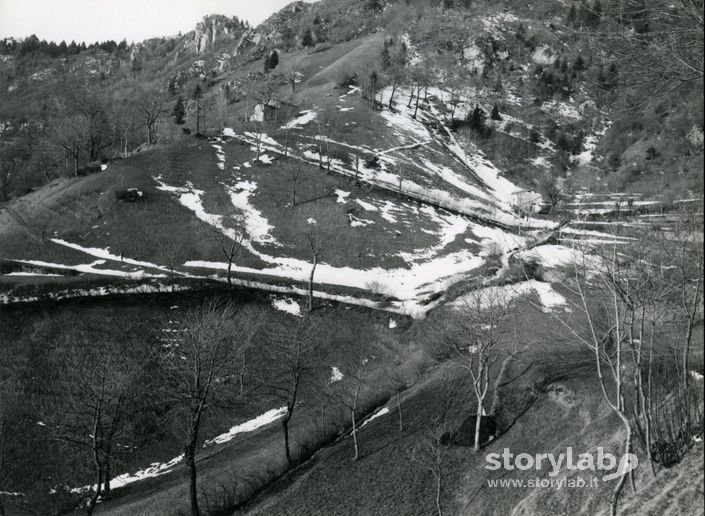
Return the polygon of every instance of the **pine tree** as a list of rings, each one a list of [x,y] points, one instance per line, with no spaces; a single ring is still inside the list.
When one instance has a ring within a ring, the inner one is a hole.
[[[203,91],[200,84],[197,84],[192,94],[192,98],[196,101],[197,109],[197,115],[196,119],[197,125],[197,134],[200,134],[201,105],[201,101],[203,96]]]
[[[184,99],[180,96],[179,96],[176,103],[174,108],[173,113],[174,118],[177,125],[183,125],[185,122],[185,106]]]
[[[477,104],[474,109],[467,119],[468,125],[471,130],[479,134],[485,134],[486,130],[485,119],[486,121],[486,115]]]
[[[608,69],[606,83],[605,85],[607,89],[612,90],[616,88],[618,84],[619,78],[619,74],[618,69],[616,63],[611,63]]]
[[[278,66],[279,62],[279,57],[278,52],[275,50],[265,57],[264,62],[264,72],[266,73],[274,69]]]
[[[497,121],[501,120],[501,117],[498,106],[495,102],[490,115],[491,119]]]
[[[310,29],[307,29],[304,34],[302,38],[302,46],[305,48],[312,47],[314,44],[314,40],[312,32]]]
[[[573,70],[577,72],[584,71],[585,69],[585,63],[583,57],[580,55],[578,55],[574,62],[573,66]]]

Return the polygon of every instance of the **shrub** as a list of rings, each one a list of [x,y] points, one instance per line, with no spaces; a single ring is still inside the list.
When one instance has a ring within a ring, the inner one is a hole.
[[[144,197],[143,192],[134,188],[129,189],[123,189],[115,191],[115,197],[117,201],[130,202],[135,202],[142,201]]]
[[[100,162],[94,162],[78,168],[77,172],[79,176],[84,176],[99,172],[102,170]]]

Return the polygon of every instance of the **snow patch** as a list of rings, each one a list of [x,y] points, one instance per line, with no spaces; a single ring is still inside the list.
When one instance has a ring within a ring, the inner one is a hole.
[[[285,406],[277,409],[273,409],[253,419],[239,425],[233,427],[227,432],[205,442],[204,447],[214,444],[222,444],[230,441],[235,438],[238,434],[252,432],[277,420],[284,416],[288,410]]]
[[[301,308],[299,304],[294,299],[290,298],[277,298],[272,301],[273,307],[278,310],[283,311],[296,316],[301,316]]]
[[[338,367],[333,366],[331,369],[331,375],[329,381],[330,384],[335,383],[342,380],[344,376],[343,374]]]
[[[289,121],[286,125],[282,126],[282,129],[299,129],[314,120],[317,116],[316,112],[311,110],[307,110],[299,113],[297,117]]]
[[[369,423],[374,420],[385,415],[389,414],[389,410],[386,406],[375,413],[363,422],[360,428],[362,428]]]
[[[351,192],[346,192],[342,190],[336,188],[335,193],[337,197],[337,203],[344,204],[347,202],[347,198],[350,196]]]

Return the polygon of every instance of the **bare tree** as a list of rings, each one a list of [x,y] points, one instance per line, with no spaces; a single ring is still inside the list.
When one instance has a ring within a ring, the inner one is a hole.
[[[88,515],[92,514],[101,495],[110,493],[110,482],[112,478],[112,465],[119,446],[124,446],[128,435],[128,415],[133,401],[139,393],[139,387],[143,371],[142,361],[135,358],[141,351],[135,348],[129,353],[110,344],[98,348],[92,344],[93,336],[85,335],[76,331],[70,331],[63,341],[66,354],[67,398],[67,409],[60,415],[49,409],[41,418],[47,422],[47,428],[54,433],[54,438],[70,445],[87,454],[95,480],[91,495],[87,504]]]
[[[71,161],[74,176],[78,176],[79,163],[89,129],[88,122],[85,117],[79,114],[61,118],[52,124],[51,138],[55,143],[63,152],[66,158]]]
[[[291,87],[292,95],[296,90],[296,86],[299,80],[299,72],[295,69],[297,68],[294,68],[288,72],[287,76],[287,80],[289,84]]]
[[[222,305],[215,301],[209,301],[199,308],[189,311],[181,322],[183,330],[180,343],[160,356],[167,400],[172,403],[177,416],[183,425],[183,431],[185,464],[189,474],[189,492],[191,515],[196,516],[200,515],[198,499],[196,453],[202,419],[206,411],[219,399],[226,395],[226,381],[234,372],[237,359],[249,341],[257,317],[252,310],[237,310],[231,305]]]
[[[556,182],[556,178],[551,174],[545,174],[539,181],[539,188],[540,192],[548,201],[551,211],[560,203],[563,198],[563,193]]]
[[[318,347],[320,343],[321,328],[322,322],[309,314],[297,320],[293,325],[290,321],[283,322],[272,331],[269,349],[272,354],[270,377],[270,388],[275,396],[283,400],[286,405],[286,413],[282,420],[282,427],[284,435],[284,444],[287,463],[292,464],[292,457],[289,434],[289,426],[300,400],[302,384],[314,370],[316,363]]]
[[[358,344],[347,358],[346,363],[341,368],[343,375],[343,379],[333,384],[332,388],[336,396],[349,412],[352,427],[351,434],[353,440],[354,452],[353,460],[358,460],[360,456],[360,449],[358,439],[358,429],[357,422],[361,393],[364,386],[370,379],[371,367],[375,357],[375,353],[381,351],[375,343],[367,342]]]
[[[244,228],[242,219],[238,218],[235,224],[236,228],[227,236],[220,231],[215,231],[215,238],[227,263],[227,274],[226,279],[229,287],[232,287],[232,270],[234,262],[242,247],[245,239],[246,233]]]
[[[159,260],[167,269],[172,291],[175,291],[176,280],[179,276],[178,267],[182,265],[188,253],[190,251],[177,241],[168,237],[164,240],[158,242],[157,251]],[[121,249],[121,259],[123,252]]]
[[[254,135],[256,156],[255,157],[255,163],[258,163],[261,155],[262,145],[262,139],[263,135],[262,122],[255,119],[250,120],[250,126],[253,137]]]
[[[313,311],[313,289],[315,272],[320,259],[326,250],[329,242],[329,237],[323,236],[318,233],[314,225],[312,225],[308,236],[308,241],[312,259],[312,265],[308,285],[308,311],[309,313]]]
[[[405,171],[401,163],[398,163],[396,169],[397,167],[398,183],[398,197],[400,198],[402,197],[403,189],[403,184],[405,176]]]
[[[703,82],[703,0],[681,0],[677,2],[656,0],[648,2],[623,1],[608,3],[598,27],[589,29],[595,45],[615,64],[619,63],[620,68],[619,79],[628,86],[636,87],[638,92],[645,93],[636,105],[640,107],[646,102],[671,95],[676,90]]]
[[[33,158],[35,166],[42,174],[47,183],[50,182],[54,179],[53,175],[56,171],[57,163],[59,160],[56,150],[49,141],[43,139],[34,147]]]
[[[17,166],[17,158],[8,151],[4,151],[0,156],[0,195],[2,200],[7,201],[9,197],[11,185],[15,178],[15,173]]]
[[[74,111],[83,116],[87,123],[87,129],[84,143],[89,163],[97,160],[101,151],[112,144],[112,135],[110,129],[110,125],[103,101],[95,93],[85,90],[80,90],[76,95],[72,103],[74,104]]]
[[[408,77],[407,73],[408,57],[406,47],[403,42],[400,44],[385,44],[383,64],[385,67],[385,75],[386,81],[391,87],[390,97],[388,103],[389,110],[394,110],[394,97],[399,87]]]
[[[442,503],[442,498],[444,475],[445,472],[444,467],[448,452],[448,447],[445,443],[444,437],[448,434],[449,429],[443,417],[439,417],[434,419],[427,429],[423,433],[417,445],[413,448],[411,456],[412,460],[430,472],[434,478],[435,490],[435,505],[438,516],[443,516]]]
[[[157,131],[158,121],[165,112],[165,99],[162,93],[155,88],[151,88],[139,93],[136,102],[136,107],[142,119],[146,133],[147,143],[151,145],[157,141]]]
[[[620,267],[616,244],[610,254],[603,259],[596,282],[593,278],[595,263],[586,257],[574,266],[570,283],[567,287],[578,301],[576,305],[585,317],[585,325],[580,325],[567,321],[560,317],[554,317],[575,339],[586,347],[593,353],[598,381],[604,400],[623,425],[625,430],[624,454],[630,453],[632,448],[633,428],[625,401],[626,355],[625,346],[628,336],[627,310],[620,293]],[[619,497],[627,476],[621,476],[615,486],[612,495],[610,508],[612,516],[616,515]]]
[[[360,171],[361,159],[360,155],[357,151],[356,153],[352,154],[353,162],[355,170],[355,181],[357,186],[359,187],[360,185]]]
[[[292,169],[291,176],[292,180],[291,199],[291,208],[293,209],[297,204],[297,190],[298,186],[302,184],[305,180],[302,176],[302,168],[300,164],[299,164],[296,169]]]
[[[280,128],[284,133],[284,159],[287,159],[289,154],[290,135],[293,128],[292,122],[296,115],[291,115],[284,121],[284,125]]]
[[[316,139],[318,142],[319,168],[324,169],[323,157],[325,152],[327,165],[327,172],[330,173],[330,169],[332,158],[330,153],[331,139],[337,127],[338,120],[334,110],[330,108],[325,108],[316,119],[317,132]]]
[[[499,357],[505,334],[504,323],[510,312],[510,304],[500,289],[489,287],[472,293],[461,300],[457,308],[457,312],[447,324],[440,344],[441,352],[445,355],[455,359],[457,363],[470,377],[477,408],[474,443],[474,448],[477,452],[481,446],[481,424],[483,416],[487,415],[485,401],[489,388],[492,367]]]
[[[401,394],[407,387],[407,380],[402,368],[406,351],[406,347],[399,338],[391,337],[384,342],[384,348],[390,360],[392,360],[392,366],[389,375],[395,394],[398,417],[398,422],[399,432],[404,432],[404,421],[403,416]]]

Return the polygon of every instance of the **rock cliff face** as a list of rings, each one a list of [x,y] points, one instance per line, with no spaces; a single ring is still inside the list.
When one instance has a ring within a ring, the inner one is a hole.
[[[202,21],[198,23],[195,30],[190,44],[195,52],[200,54],[222,41],[232,40],[236,42],[242,37],[243,32],[248,29],[247,24],[241,21],[236,17],[230,18],[220,15],[213,15],[211,16],[206,16]]]

